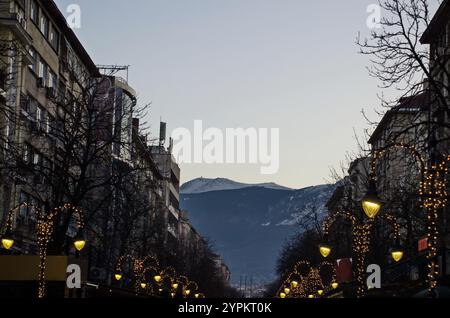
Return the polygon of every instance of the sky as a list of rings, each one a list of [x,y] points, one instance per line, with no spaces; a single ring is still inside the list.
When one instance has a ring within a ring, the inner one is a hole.
[[[169,131],[179,127],[193,129],[195,120],[203,120],[204,127],[231,128],[280,128],[280,169],[275,175],[261,175],[259,165],[181,164],[181,181],[185,182],[198,177],[212,178],[221,177],[249,183],[274,182],[295,189],[325,183],[330,175],[330,167],[337,167],[345,158],[345,153],[356,149],[354,130],[361,134],[367,124],[360,111],[364,109],[375,119],[373,109],[379,106],[377,81],[368,75],[366,68],[369,64],[368,56],[359,55],[355,43],[358,33],[368,34],[367,7],[376,0],[313,0],[108,0],[56,0],[63,13],[69,4],[75,3],[81,6],[81,28],[75,31],[96,64],[130,65],[129,83],[138,92],[140,103],[152,102],[151,114],[148,119],[154,135],[158,135],[160,118],[167,122]]]

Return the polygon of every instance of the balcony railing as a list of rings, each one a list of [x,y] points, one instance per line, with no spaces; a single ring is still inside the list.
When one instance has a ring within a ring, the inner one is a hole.
[[[9,10],[4,10],[4,7],[0,7],[0,25],[10,28],[15,35],[22,41],[26,44],[30,44],[32,39],[30,35],[28,34],[27,29],[27,20],[23,16],[16,12],[12,12]]]

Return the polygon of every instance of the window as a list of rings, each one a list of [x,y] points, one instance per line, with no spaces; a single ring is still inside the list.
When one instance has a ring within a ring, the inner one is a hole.
[[[22,158],[25,163],[30,163],[32,155],[32,149],[30,145],[29,144],[25,144],[24,146],[23,153],[23,158]]]
[[[48,68],[47,64],[40,59],[38,64],[39,66],[38,75],[39,73],[39,78],[42,78],[44,85],[47,83],[48,83]]]
[[[46,113],[45,109],[39,106],[37,109],[36,122],[37,120],[37,129],[41,130],[41,129],[45,131],[46,129],[45,113]]]
[[[42,14],[40,18],[40,30],[44,35],[47,39],[49,36],[49,21],[48,17],[43,14]]]
[[[21,6],[16,2],[14,2],[13,12],[15,13],[17,21],[21,24],[22,27],[26,29],[26,25],[25,12]]]
[[[42,156],[38,153],[36,151],[33,155],[33,165],[37,166],[41,165]]]
[[[53,71],[49,70],[48,82],[47,85],[48,87],[56,89],[57,87],[57,77],[55,73]]]
[[[30,47],[29,52],[29,53],[32,58],[32,62],[29,66],[31,70],[35,73],[37,73],[37,68],[38,54],[35,49]]]
[[[58,51],[59,47],[59,39],[60,35],[58,31],[57,31],[53,25],[50,31],[49,40],[49,41],[51,45],[55,50],[56,51]]]
[[[35,0],[33,0],[31,1],[30,12],[30,17],[33,22],[38,23],[39,21],[39,8]]]
[[[47,134],[52,134],[53,132],[53,126],[55,122],[55,118],[47,112],[46,121],[46,130]]]

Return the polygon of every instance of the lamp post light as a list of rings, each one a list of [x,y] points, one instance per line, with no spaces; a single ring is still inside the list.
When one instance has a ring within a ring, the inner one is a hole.
[[[319,245],[319,251],[323,258],[327,258],[331,253],[332,249],[330,245],[324,243]]]
[[[369,184],[368,188],[367,193],[362,200],[362,206],[364,211],[367,216],[371,219],[375,218],[378,214],[382,206],[382,204],[377,192],[376,186],[376,182],[375,177],[371,175],[369,180]]]
[[[82,232],[83,231],[79,231],[77,235],[74,239],[74,244],[73,242],[75,249],[79,252],[81,252],[84,248],[86,245],[86,240]]]
[[[4,235],[3,236],[1,241],[3,246],[6,250],[10,250],[13,246],[14,244],[14,240],[11,229],[9,228],[8,227]]]

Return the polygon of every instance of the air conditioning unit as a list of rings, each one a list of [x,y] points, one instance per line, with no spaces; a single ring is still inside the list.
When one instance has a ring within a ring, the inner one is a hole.
[[[38,88],[44,88],[45,86],[45,82],[44,78],[38,78],[37,83]]]

